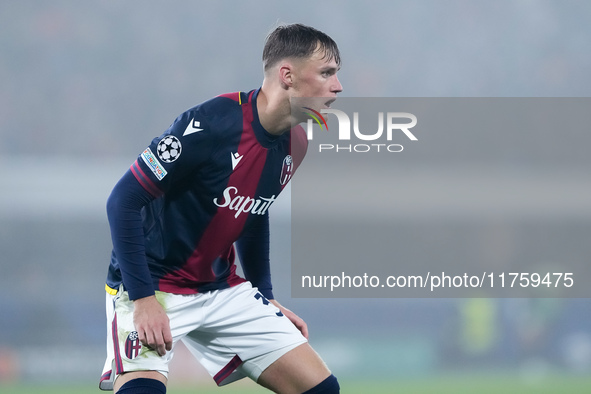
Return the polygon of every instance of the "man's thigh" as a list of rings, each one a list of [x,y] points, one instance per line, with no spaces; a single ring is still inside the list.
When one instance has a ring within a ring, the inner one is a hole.
[[[257,382],[263,386],[278,393],[285,394],[299,394],[312,388],[324,381],[331,373],[324,362],[308,343],[304,343],[286,353],[262,372]]]
[[[248,376],[256,381],[263,370],[306,340],[290,321],[272,304],[247,282],[235,287],[214,292],[187,296],[156,293],[169,316],[174,343],[181,339],[193,354],[209,372],[219,386],[243,377]],[[143,377],[135,373],[155,372],[161,375],[153,375],[157,380],[166,379],[168,372],[168,364],[174,352],[169,352],[162,358],[153,350],[142,346],[134,335],[133,314],[133,303],[127,299],[127,294],[123,292],[116,297],[108,296],[107,308],[109,319],[109,337],[108,356],[100,388],[109,389],[105,380],[107,375],[113,380],[117,375],[121,375],[117,386],[135,377]],[[252,368],[246,369],[240,368],[243,362]]]
[[[152,371],[153,378],[165,383],[168,375],[168,366],[174,351],[167,352],[164,356],[160,356],[157,351],[146,346],[141,343],[133,321],[134,306],[127,293],[120,288],[116,295],[107,294],[107,357],[99,386],[103,390],[111,390],[116,379],[119,386],[127,381],[139,376],[136,372],[143,374],[147,371]],[[188,302],[188,297],[159,292],[155,295],[169,316],[176,315],[176,319],[171,319],[171,328],[173,336],[173,350],[176,343],[189,331],[198,326],[199,322],[191,313],[182,314],[188,304],[194,304],[193,308],[199,308],[199,296],[191,297],[194,302]]]
[[[256,381],[262,371],[291,349],[307,341],[295,326],[271,303],[247,282],[235,287],[221,291],[202,307],[204,319],[198,330],[189,333],[183,340],[186,346],[209,372],[219,386],[247,376]],[[243,368],[245,363],[249,368]]]

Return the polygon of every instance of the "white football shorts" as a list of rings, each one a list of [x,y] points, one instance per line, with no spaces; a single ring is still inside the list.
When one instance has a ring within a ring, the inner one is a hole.
[[[167,377],[169,363],[173,356],[175,345],[180,339],[190,351],[205,368],[219,386],[227,384],[247,376],[256,381],[265,369],[284,354],[307,341],[301,333],[279,309],[267,300],[248,281],[230,288],[192,295],[181,295],[156,291],[156,297],[169,317],[173,340],[173,350],[160,357],[156,351],[140,344],[133,322],[133,301],[129,300],[128,293],[120,288],[116,295],[107,294],[107,358],[99,386],[103,390],[112,390],[116,376],[125,372],[145,370],[157,371]]]

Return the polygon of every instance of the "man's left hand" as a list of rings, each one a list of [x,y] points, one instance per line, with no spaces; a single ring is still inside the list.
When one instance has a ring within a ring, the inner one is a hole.
[[[282,313],[297,327],[305,338],[308,339],[308,331],[307,324],[298,316],[290,310],[282,306],[280,303],[273,299],[270,300],[270,302],[278,308],[279,308]]]

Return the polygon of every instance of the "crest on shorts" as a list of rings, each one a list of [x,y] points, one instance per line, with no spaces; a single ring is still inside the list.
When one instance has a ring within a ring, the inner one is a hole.
[[[125,343],[125,354],[128,359],[133,359],[139,356],[142,347],[137,331],[132,331],[128,336]]]
[[[293,160],[291,155],[287,155],[284,159],[282,166],[282,171],[280,177],[280,185],[284,185],[289,182],[292,176],[293,168]]]

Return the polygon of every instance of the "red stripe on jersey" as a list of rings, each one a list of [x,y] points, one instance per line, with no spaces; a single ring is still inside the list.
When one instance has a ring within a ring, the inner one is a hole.
[[[163,193],[142,170],[137,160],[130,167],[132,173],[136,179],[144,189],[154,197],[156,198],[160,197]]]
[[[214,282],[218,279],[212,269],[212,264],[219,256],[234,265],[234,252],[233,241],[238,239],[244,227],[249,214],[245,213],[236,216],[237,211],[226,206],[217,210],[201,237],[197,246],[183,267],[162,277],[159,283],[159,290],[167,292],[182,294],[192,293],[191,286],[194,290],[196,284]],[[238,154],[243,157],[236,166],[229,178],[227,185],[237,188],[236,196],[255,198],[259,180],[266,162],[267,150],[259,144],[252,126],[253,119],[252,92],[248,99],[248,103],[242,105],[243,117],[243,130],[237,150]],[[245,281],[234,273],[235,267],[233,265],[231,274],[227,279],[228,285],[232,286]],[[228,153],[228,166],[232,163],[232,159]]]
[[[291,129],[290,136],[290,154],[293,160],[294,168],[292,172],[295,173],[302,162],[306,154],[308,145],[307,132],[299,125],[298,125]],[[283,185],[284,188],[287,185]]]
[[[218,386],[239,366],[241,365],[243,361],[242,361],[238,355],[237,355],[232,358],[232,360],[214,376],[214,380]]]

